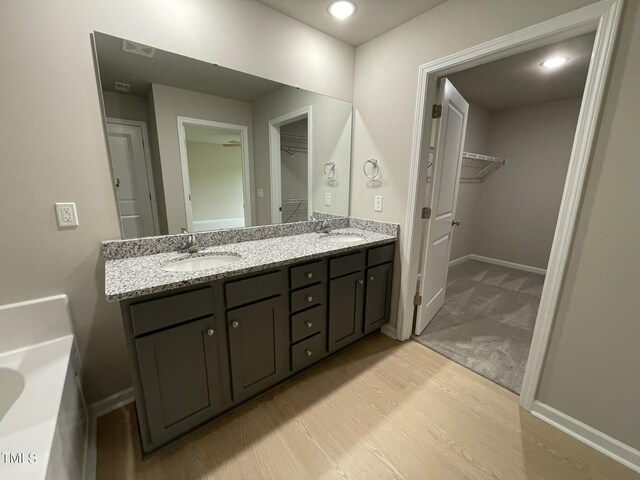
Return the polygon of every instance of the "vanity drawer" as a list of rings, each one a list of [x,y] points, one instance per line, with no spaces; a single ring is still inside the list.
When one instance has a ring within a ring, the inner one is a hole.
[[[308,310],[295,314],[291,316],[291,342],[294,343],[317,333],[325,330],[326,318],[325,308],[322,306],[317,306]]]
[[[349,274],[363,269],[365,261],[364,252],[359,252],[331,259],[330,260],[330,278],[333,278]]]
[[[394,258],[394,249],[396,245],[392,244],[382,246],[369,249],[367,253],[367,266],[373,266],[378,265],[383,263],[392,262]]]
[[[295,291],[291,293],[291,313],[323,303],[325,290],[323,284],[319,284],[308,287]]]
[[[325,345],[325,334],[319,333],[292,346],[291,349],[292,371],[296,371],[302,369],[321,359],[326,354]]]
[[[198,290],[172,295],[137,303],[131,305],[130,310],[134,335],[138,336],[149,332],[213,314],[214,310],[213,291],[209,286]]]
[[[279,271],[230,282],[225,285],[226,303],[226,307],[229,309],[281,294],[282,290],[281,272]]]
[[[292,289],[295,289],[319,282],[323,280],[323,261],[317,261],[310,263],[290,268],[290,284]]]

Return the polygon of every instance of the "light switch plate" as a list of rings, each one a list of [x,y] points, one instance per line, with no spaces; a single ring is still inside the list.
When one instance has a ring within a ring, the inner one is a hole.
[[[327,192],[326,194],[325,192],[325,206],[331,206],[331,193]]]
[[[79,226],[78,217],[76,208],[76,204],[72,202],[65,203],[55,203],[55,208],[56,216],[58,227],[62,228],[75,227]]]
[[[264,189],[262,188],[258,188],[257,191],[257,195],[259,198],[263,198],[264,196]]]
[[[382,212],[383,210],[383,196],[381,195],[376,195],[374,198],[374,211],[378,212]]]

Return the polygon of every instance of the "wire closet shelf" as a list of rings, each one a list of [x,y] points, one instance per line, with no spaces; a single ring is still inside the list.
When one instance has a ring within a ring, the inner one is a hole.
[[[497,157],[468,152],[463,152],[462,157],[462,167],[460,179],[460,183],[482,183],[506,163],[506,158]]]

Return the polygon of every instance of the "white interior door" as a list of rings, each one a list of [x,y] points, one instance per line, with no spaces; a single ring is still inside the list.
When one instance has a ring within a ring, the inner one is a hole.
[[[447,79],[444,79],[441,91],[442,114],[439,120],[434,162],[431,195],[431,215],[424,244],[425,251],[420,286],[420,293],[422,297],[422,305],[418,307],[415,333],[420,334],[442,306],[444,302],[452,235],[455,219],[455,213],[462,157],[469,105],[466,101]]]
[[[141,127],[137,126],[112,123],[107,123],[108,136],[114,179],[119,207],[119,211],[124,238],[133,238],[156,235],[156,228],[154,221],[149,177],[151,173],[147,168],[142,131]]]

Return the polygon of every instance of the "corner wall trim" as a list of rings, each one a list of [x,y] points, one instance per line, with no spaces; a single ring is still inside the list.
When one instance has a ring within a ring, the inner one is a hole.
[[[572,437],[631,469],[636,472],[640,473],[640,451],[633,448],[607,435],[584,423],[537,400],[535,400],[532,405],[531,412],[534,416],[562,431]]]
[[[546,275],[546,269],[516,263],[489,257],[486,257],[474,254],[470,254],[449,262],[449,267],[459,264],[468,260],[474,260],[506,267],[543,275]]]
[[[381,332],[386,335],[394,339],[397,339],[397,334],[396,327],[391,325],[392,324],[387,323],[381,327]]]
[[[96,476],[97,442],[97,419],[124,406],[134,402],[134,397],[133,388],[130,387],[94,403],[89,408],[89,430],[85,465],[84,480],[94,480]]]

